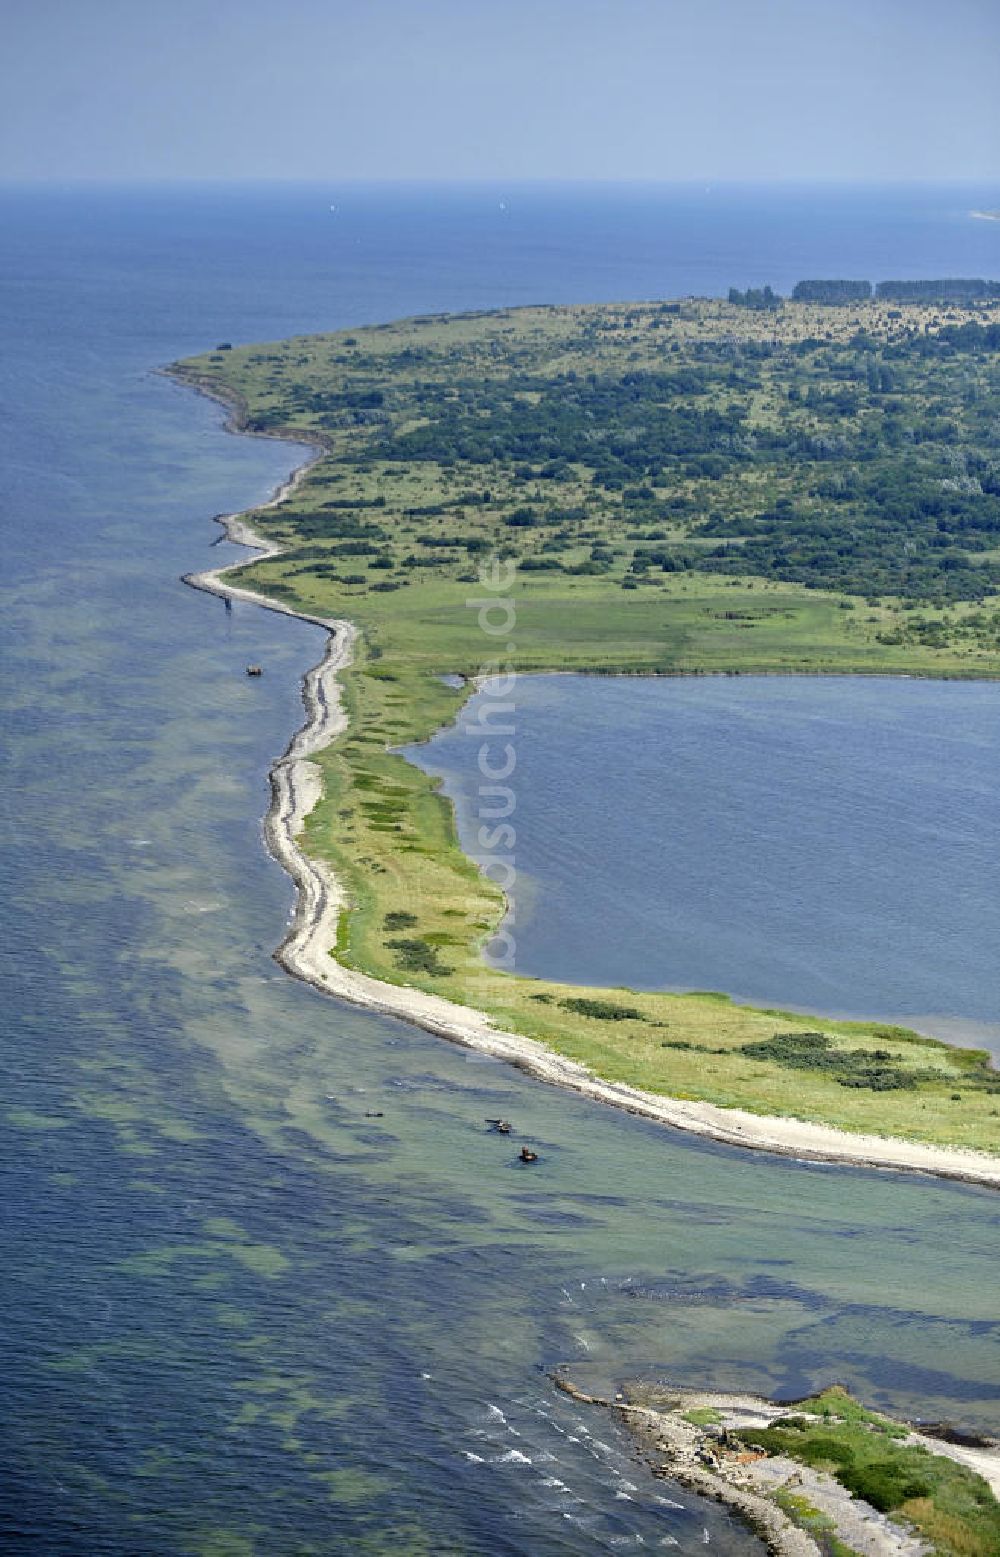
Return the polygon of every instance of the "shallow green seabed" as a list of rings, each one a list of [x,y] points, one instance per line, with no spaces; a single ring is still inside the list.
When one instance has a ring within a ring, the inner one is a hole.
[[[253,608],[214,611],[203,595],[161,584],[190,564],[191,537],[179,522],[137,545],[130,514],[114,538],[119,565],[71,589],[66,578],[17,596],[8,687],[20,735],[10,754],[24,821],[13,852],[14,952],[23,1021],[4,1045],[10,1141],[4,1192],[9,1258],[7,1476],[45,1546],[151,1553],[241,1553],[492,1551],[511,1534],[510,1509],[539,1502],[549,1451],[588,1513],[612,1508],[617,1477],[640,1481],[640,1517],[699,1548],[704,1521],[727,1554],[757,1548],[713,1509],[653,1510],[624,1440],[553,1398],[547,1374],[559,1362],[587,1357],[607,1379],[640,1376],[651,1364],[680,1379],[794,1397],[841,1377],[862,1397],[899,1414],[946,1417],[989,1432],[1000,1427],[995,1316],[996,1198],[976,1189],[785,1163],[708,1146],[536,1085],[507,1068],[481,1063],[409,1027],[346,1008],[285,977],[270,957],[292,890],[260,845],[266,765],[300,717],[298,679],[321,647],[318,631]],[[220,504],[239,460],[261,459],[260,489],[287,467],[288,451],[220,438]],[[514,1122],[512,1141],[488,1134],[483,1119],[502,1113]],[[539,1473],[499,1462],[514,1444],[537,1460]],[[522,1140],[539,1149],[538,1172],[515,1165]],[[247,682],[245,664],[265,662],[263,683]],[[501,1403],[518,1440],[488,1408]]]

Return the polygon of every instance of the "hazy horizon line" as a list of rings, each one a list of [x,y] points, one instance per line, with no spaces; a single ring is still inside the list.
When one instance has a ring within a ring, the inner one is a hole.
[[[736,177],[723,175],[690,175],[683,177],[544,175],[506,177],[498,174],[422,178],[381,175],[343,175],[263,176],[233,175],[177,176],[169,175],[106,177],[98,175],[90,176],[25,178],[0,174],[0,189],[15,189],[233,187],[300,188],[363,187],[410,188],[414,189],[588,187],[619,188],[668,188],[703,189],[707,194],[716,188],[859,188],[927,187],[932,188],[982,188],[995,184],[1000,194],[1000,174],[949,178],[906,175],[869,177],[836,175]]]

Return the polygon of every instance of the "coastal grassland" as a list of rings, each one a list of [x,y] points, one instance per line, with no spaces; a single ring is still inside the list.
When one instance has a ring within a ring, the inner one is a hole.
[[[1000,414],[999,310],[790,307],[764,318],[724,303],[530,309],[426,320],[210,354],[178,366],[178,375],[231,400],[240,425],[257,432],[309,437],[326,451],[286,503],[251,516],[283,554],[245,566],[233,579],[310,615],[351,619],[360,629],[354,665],[343,678],[350,728],[321,758],[325,794],[306,824],[305,847],[331,862],[349,892],[336,954],[348,966],[484,1008],[500,1023],[592,1067],[597,1074],[657,1092],[944,1144],[997,1149],[1000,1081],[982,1056],[873,1024],[815,1020],[737,1006],[721,997],[588,990],[484,972],[479,952],[503,916],[503,895],[460,851],[449,806],[394,748],[425,739],[460,712],[471,682],[497,654],[505,668],[629,673],[786,672],[1000,676],[1000,497],[987,434]],[[488,638],[469,603],[483,598],[480,563],[494,555],[517,565],[509,597],[517,617],[509,640]],[[447,672],[467,679],[459,690],[440,681]]]
[[[329,861],[346,886],[352,910],[342,917],[336,955],[346,965],[388,981],[415,986],[488,1011],[502,1027],[533,1037],[605,1077],[656,1092],[832,1124],[848,1130],[902,1135],[939,1144],[995,1148],[1000,1117],[1000,1079],[983,1056],[875,1023],[819,1023],[835,1053],[857,1057],[854,1075],[816,1041],[748,1054],[746,1045],[773,1045],[777,1035],[814,1033],[817,1019],[742,1007],[719,996],[576,989],[550,981],[493,974],[485,979],[479,951],[503,918],[504,895],[463,852],[457,841],[451,806],[435,789],[434,781],[392,749],[423,737],[461,713],[465,693],[447,686],[431,671],[413,669],[404,653],[371,659],[362,652],[346,681],[350,725],[348,735],[320,755],[325,795],[309,817],[304,836],[305,849]],[[597,1003],[585,1010],[566,1004],[582,997]]]
[[[933,1551],[958,1557],[992,1557],[1000,1548],[1000,1506],[983,1478],[971,1469],[911,1441],[907,1428],[865,1408],[842,1389],[836,1387],[796,1404],[794,1411],[764,1428],[733,1429],[731,1436],[752,1448],[761,1448],[831,1474],[854,1495],[894,1518],[902,1517],[924,1536]]]

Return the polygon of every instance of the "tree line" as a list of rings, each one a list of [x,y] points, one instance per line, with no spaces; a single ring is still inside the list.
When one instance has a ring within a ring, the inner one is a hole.
[[[838,279],[808,279],[797,282],[790,293],[791,301],[837,306],[872,300],[913,303],[963,303],[1000,299],[1000,282],[977,278],[945,278],[916,280],[885,280],[874,285],[868,280]],[[784,299],[768,285],[761,288],[729,288],[728,301],[758,312],[778,308]]]

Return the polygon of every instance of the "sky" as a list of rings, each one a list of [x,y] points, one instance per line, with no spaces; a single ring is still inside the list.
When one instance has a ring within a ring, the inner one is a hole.
[[[21,181],[598,179],[603,180],[990,180],[1000,175],[1000,0],[0,0],[0,179]]]

